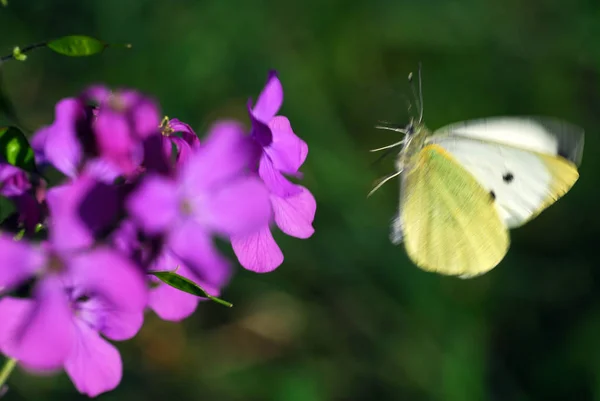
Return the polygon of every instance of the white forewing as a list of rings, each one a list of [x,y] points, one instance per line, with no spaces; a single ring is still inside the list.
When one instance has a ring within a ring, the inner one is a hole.
[[[458,136],[432,137],[431,142],[439,144],[445,149],[465,168],[472,174],[475,178],[490,194],[501,218],[509,228],[519,226],[529,219],[540,207],[547,198],[552,178],[547,168],[540,157],[534,153],[520,149],[488,142],[483,142]]]
[[[549,118],[529,117],[525,118],[511,117],[497,117],[451,124],[436,131],[428,138],[427,143],[438,143],[454,156],[478,181],[486,189],[495,200],[496,207],[501,217],[509,228],[521,225],[539,210],[540,205],[550,196],[550,187],[553,177],[539,154],[562,157],[578,165],[581,161],[583,145],[583,130],[563,121]]]
[[[575,126],[560,120],[546,117],[495,117],[456,123],[443,127],[434,132],[434,136],[446,136],[461,137],[490,142],[549,155],[559,155],[579,166],[581,160],[583,145],[583,130]]]

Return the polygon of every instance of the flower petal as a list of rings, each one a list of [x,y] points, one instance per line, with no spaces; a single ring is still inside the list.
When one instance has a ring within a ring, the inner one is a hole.
[[[64,288],[57,278],[45,278],[38,283],[34,290],[35,300],[27,303],[17,303],[13,301],[6,304],[2,301],[3,308],[0,308],[0,318],[3,322],[11,322],[10,332],[2,335],[6,341],[2,344],[3,352],[12,357],[18,359],[22,366],[33,371],[44,371],[57,369],[61,367],[69,354],[73,341],[73,324],[71,312]],[[17,317],[5,320],[7,312],[12,313]]]
[[[90,160],[85,165],[83,174],[91,176],[102,182],[112,184],[116,178],[120,175],[120,170],[110,162],[104,159],[98,158]]]
[[[120,309],[114,305],[106,302],[102,297],[92,295],[87,299],[79,300],[75,299],[73,306],[76,310],[78,319],[85,322],[88,326],[101,333],[110,339],[120,341],[129,339],[135,336],[140,329],[143,323],[143,310],[133,312]],[[82,291],[79,287],[76,291]],[[83,291],[81,295],[86,295]],[[73,295],[80,295],[75,293]]]
[[[272,143],[273,137],[271,130],[267,124],[262,122],[255,118],[251,111],[251,104],[248,104],[249,114],[250,112],[251,128],[250,137],[259,145],[261,149],[267,147]]]
[[[182,135],[182,139],[194,148],[199,146],[200,142],[196,134],[193,130],[189,124],[183,122],[178,119],[174,118],[169,120],[168,124],[173,133],[179,133]]]
[[[259,273],[264,273],[272,271],[282,264],[284,257],[279,247],[272,236],[269,226],[265,226],[258,231],[250,235],[231,237],[231,243],[234,251],[241,265],[247,269]]]
[[[172,164],[172,147],[170,139],[159,134],[154,134],[152,135],[148,135],[143,141],[144,157],[143,164],[143,168],[145,168],[146,173],[156,173],[167,176],[171,176]]]
[[[195,193],[223,183],[239,174],[244,170],[255,155],[256,147],[250,138],[244,135],[243,127],[238,122],[232,121],[222,121],[213,125],[203,146],[194,153],[182,167],[181,172],[181,180],[186,192]]]
[[[164,320],[178,322],[190,316],[195,311],[200,300],[200,298],[174,288],[163,283],[151,291],[149,305],[160,318]]]
[[[25,172],[19,168],[13,166],[4,162],[0,162],[0,195],[7,197],[18,196],[22,194],[32,187]]]
[[[105,158],[119,168],[123,174],[132,174],[142,161],[143,153],[141,142],[133,138],[126,116],[114,111],[107,105],[103,105],[98,110],[98,114],[95,121],[94,130],[98,151],[101,157]]]
[[[97,104],[106,102],[111,95],[112,91],[104,85],[98,84],[94,84],[89,86],[82,92],[81,97],[85,102],[93,102]]]
[[[68,249],[76,249],[88,247],[93,243],[93,236],[91,232],[82,221],[76,210],[83,192],[92,184],[88,179],[80,179],[69,183],[52,188],[47,193],[47,201],[49,213],[53,218],[49,223],[50,240],[61,250]]]
[[[312,194],[305,187],[300,187],[302,191],[295,195],[284,198],[275,195],[271,195],[271,200],[273,208],[275,221],[279,228],[285,233],[291,236],[299,238],[309,238],[314,232],[312,225],[316,210],[316,201]]]
[[[218,191],[214,192],[204,205],[205,209],[202,213],[202,220],[211,228],[227,236],[247,234],[268,223],[271,216],[271,209],[268,191],[261,181],[254,177],[243,177]]]
[[[210,285],[218,287],[225,285],[231,275],[228,262],[219,253],[214,245],[210,236],[201,225],[193,221],[186,221],[169,234],[168,245],[170,249],[179,260],[188,267],[194,281],[199,280]]]
[[[143,311],[133,312],[126,311],[115,309],[106,309],[104,313],[103,325],[100,331],[106,337],[116,341],[121,341],[133,338],[139,331],[143,325],[144,317]]]
[[[264,149],[272,161],[275,169],[287,174],[295,174],[306,159],[308,152],[308,145],[294,133],[292,129],[289,121],[286,117],[280,116],[276,116],[270,121],[268,125],[272,133],[272,141],[270,145]]]
[[[10,236],[3,233],[0,237],[0,292],[4,289],[9,288],[13,288],[34,275],[39,269],[43,268],[44,261],[43,256],[39,251],[23,241],[16,241]]]
[[[73,348],[64,366],[67,373],[79,392],[90,397],[94,397],[104,392],[112,390],[117,387],[121,380],[122,376],[122,361],[118,350],[112,345],[100,337],[98,333],[92,329],[83,322],[77,322],[77,339],[74,343]]]
[[[170,136],[170,143],[174,144],[177,152],[176,157],[176,165],[179,166],[185,164],[189,158],[193,155],[194,148],[187,142],[182,138],[174,136]]]
[[[53,246],[61,250],[68,250],[84,248],[89,246],[93,243],[95,235],[103,231],[116,222],[120,208],[120,202],[116,187],[104,183],[98,182],[91,176],[82,175],[69,183],[52,188],[47,194],[47,202],[52,219],[50,225],[50,236]]]
[[[45,152],[45,143],[48,136],[52,131],[52,126],[47,126],[39,129],[34,133],[30,140],[31,146],[34,152],[35,160],[38,167],[44,165],[48,162]]]
[[[46,139],[44,143],[44,153],[46,157],[54,167],[66,175],[72,177],[76,176],[78,168],[83,158],[83,150],[78,138],[76,130],[78,122],[86,119],[86,113],[83,103],[77,99],[71,98],[67,98],[58,102],[55,109],[56,118],[53,124],[49,128],[51,131],[46,134]]]
[[[126,208],[131,215],[145,232],[149,234],[156,234],[165,230],[173,223],[178,213],[178,192],[174,183],[168,179],[155,175],[148,175],[126,202]]]
[[[132,257],[136,251],[140,248],[141,244],[138,235],[137,226],[130,218],[122,221],[120,225],[111,235],[111,244],[119,251],[128,257]]]
[[[147,301],[147,291],[145,279],[140,269],[129,260],[117,252],[107,247],[98,247],[88,252],[72,256],[69,262],[69,271],[73,280],[73,284],[76,288],[80,288],[84,294],[96,296],[103,302],[107,303],[109,307],[122,311],[137,312],[141,311],[145,308]]]
[[[174,288],[164,283],[160,283],[157,278],[158,286],[150,291],[149,305],[161,319],[171,321],[180,321],[190,316],[195,310],[200,300],[199,297],[189,294]],[[194,273],[180,260],[168,250],[163,252],[151,268],[151,270],[158,271],[176,271],[176,273],[193,281],[210,294],[214,296],[218,296],[220,292],[220,288],[225,285],[230,276],[230,271],[229,266],[225,264],[221,266],[221,275],[218,270],[219,265],[214,266],[212,274],[205,275],[213,281],[211,283],[198,279]]]
[[[200,298],[174,288],[166,284],[162,283],[150,291],[149,305],[161,319],[169,321],[180,321],[190,316],[195,311],[200,300]]]
[[[267,154],[263,153],[260,160],[258,173],[270,192],[281,197],[286,197],[295,195],[301,192],[298,186],[292,183],[279,172],[274,166],[271,160]]]
[[[25,321],[31,310],[35,307],[35,303],[33,300],[20,298],[7,297],[0,298],[0,320],[2,323],[0,326],[0,352],[7,354],[9,354],[5,348],[6,344],[10,341],[21,322]]]
[[[138,99],[136,103],[132,106],[130,111],[131,115],[131,119],[133,123],[136,136],[140,138],[147,138],[148,136],[160,133],[159,127],[160,123],[160,114],[159,109],[155,101],[136,92]]]
[[[278,112],[283,102],[283,89],[276,71],[270,71],[267,81],[263,90],[260,94],[252,111],[253,115],[259,120],[267,124]]]

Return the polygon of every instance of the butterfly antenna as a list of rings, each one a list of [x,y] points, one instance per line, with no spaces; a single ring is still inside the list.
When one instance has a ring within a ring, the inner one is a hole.
[[[402,94],[402,98],[405,100],[407,108],[407,110],[409,114],[412,113],[412,104],[409,98],[409,97],[404,94]]]
[[[382,153],[380,157],[379,157],[374,161],[370,164],[373,166],[377,165],[379,163],[387,157],[392,154],[393,154],[394,148],[390,148],[386,150]]]
[[[401,133],[405,135],[407,134],[407,131],[405,127],[383,121],[379,121],[380,124],[375,126],[376,129],[379,129],[392,131]]]
[[[422,123],[424,109],[423,105],[422,82],[422,69],[421,62],[419,62],[418,67],[418,93],[415,87],[413,79],[413,73],[411,72],[408,77],[409,83],[411,84],[411,88],[415,102],[419,111],[419,115],[418,124]]]
[[[421,110],[421,106],[419,100],[418,94],[414,84],[413,78],[413,74],[411,71],[408,76],[408,80],[410,85],[412,94],[415,102],[416,108],[419,110]]]
[[[385,184],[385,183],[394,178],[398,176],[402,173],[402,169],[392,174],[386,176],[376,181],[376,183],[374,187],[369,193],[366,197],[369,197]]]
[[[377,152],[383,150],[390,149],[390,150],[398,146],[402,145],[407,141],[404,139],[395,143],[378,148],[374,149],[371,149],[370,152]]]

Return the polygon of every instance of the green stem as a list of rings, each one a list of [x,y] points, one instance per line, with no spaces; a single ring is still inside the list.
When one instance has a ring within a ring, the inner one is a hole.
[[[45,47],[47,44],[47,42],[41,42],[39,43],[34,44],[24,47],[22,50],[21,48],[19,53],[24,54],[38,48]],[[12,59],[14,59],[14,52],[10,54],[5,56],[0,57],[0,64]]]
[[[4,365],[0,371],[0,389],[1,389],[16,366],[17,364],[17,360],[12,358],[10,358],[5,361]]]

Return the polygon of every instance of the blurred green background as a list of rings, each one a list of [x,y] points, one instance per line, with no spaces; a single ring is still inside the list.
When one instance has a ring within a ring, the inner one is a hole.
[[[400,400],[600,400],[600,228],[599,149],[600,101],[600,3],[590,0],[530,2],[511,0],[395,0],[215,1],[113,0],[91,1],[37,1],[9,0],[9,7],[0,9],[0,50],[8,55],[12,48],[67,34],[86,34],[111,42],[131,42],[134,49],[112,49],[91,58],[66,58],[43,49],[30,54],[26,62],[9,61],[3,68],[4,85],[26,127],[33,130],[52,121],[54,104],[95,82],[137,88],[158,98],[166,115],[187,121],[201,134],[216,118],[233,117],[247,122],[245,102],[259,93],[270,68],[278,68],[285,91],[284,113],[310,148],[303,182],[318,199],[314,236],[307,241],[276,235],[286,257],[284,264],[272,274],[260,275],[240,269],[222,296],[236,305],[230,309],[206,302],[183,324],[163,322],[151,314],[137,338],[120,344],[125,367],[122,385],[101,400],[317,401]],[[460,120],[497,115],[547,114],[576,123],[587,131],[581,178],[567,196],[529,224],[512,232],[512,248],[500,266],[478,279],[462,280],[425,273],[410,263],[403,248],[389,244],[388,227],[398,203],[398,187],[389,183],[369,199],[365,198],[374,180],[393,170],[392,157],[380,163],[367,150],[399,140],[398,135],[372,128],[381,120],[404,124],[408,117],[404,96],[411,95],[405,78],[422,61],[425,121],[431,129]],[[18,370],[11,378],[7,400],[83,400],[65,376],[35,377]]]

